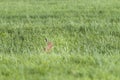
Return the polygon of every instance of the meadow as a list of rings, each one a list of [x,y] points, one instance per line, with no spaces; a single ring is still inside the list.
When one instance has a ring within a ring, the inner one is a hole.
[[[120,0],[0,0],[0,80],[119,80],[120,78],[119,73],[120,75],[120,62],[119,64],[120,58]],[[46,45],[45,38],[46,38],[53,43],[53,48],[49,52],[43,51]]]

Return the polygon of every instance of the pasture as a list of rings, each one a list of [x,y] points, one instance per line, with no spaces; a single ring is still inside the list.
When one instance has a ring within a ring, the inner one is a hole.
[[[0,0],[0,80],[119,80],[120,78],[119,73],[120,75],[120,16],[120,0]],[[52,43],[52,47],[48,53],[44,50],[47,44],[45,40],[46,38]]]

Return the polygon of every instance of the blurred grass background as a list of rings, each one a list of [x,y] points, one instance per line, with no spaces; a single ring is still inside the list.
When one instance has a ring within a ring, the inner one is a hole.
[[[76,0],[22,0],[0,0],[0,65],[1,63],[0,70],[0,76],[1,80],[6,80],[15,78],[17,80],[31,80],[35,79],[37,80],[41,79],[45,80],[47,79],[52,80],[56,80],[60,79],[67,80],[81,79],[86,80],[94,80],[98,79],[107,80],[111,79],[116,80],[120,80],[119,73],[120,69],[119,68],[120,64],[118,63],[119,59],[120,45],[120,2],[119,0]],[[54,44],[54,47],[48,55],[43,50],[46,44],[45,41],[45,37]]]

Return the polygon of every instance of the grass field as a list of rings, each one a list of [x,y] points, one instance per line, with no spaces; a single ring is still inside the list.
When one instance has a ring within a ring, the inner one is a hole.
[[[120,62],[119,64],[120,58],[120,0],[0,0],[0,80],[120,80]],[[53,43],[53,48],[48,53],[43,50],[46,45],[45,38],[46,38]]]

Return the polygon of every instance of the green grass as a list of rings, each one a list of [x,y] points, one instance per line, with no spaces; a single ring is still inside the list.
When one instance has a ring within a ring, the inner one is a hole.
[[[61,0],[0,0],[0,80],[58,80],[114,80],[119,80],[120,78],[119,73],[120,75],[120,57],[119,59],[120,53],[120,7],[120,1],[118,0]],[[48,53],[44,52],[44,48],[46,44],[45,41],[45,37],[49,40],[54,44],[54,48]]]
[[[120,65],[119,60],[120,60],[119,55],[110,56],[110,55],[105,56],[97,54],[93,56],[94,55],[86,55],[64,54],[29,54],[31,55],[25,54],[16,54],[6,55],[2,54],[1,56],[0,65],[0,75],[1,80],[14,80],[12,79],[19,80],[34,80],[32,79],[39,80],[80,80],[78,79],[87,80],[118,80],[120,79],[119,75],[120,69],[119,70]]]

